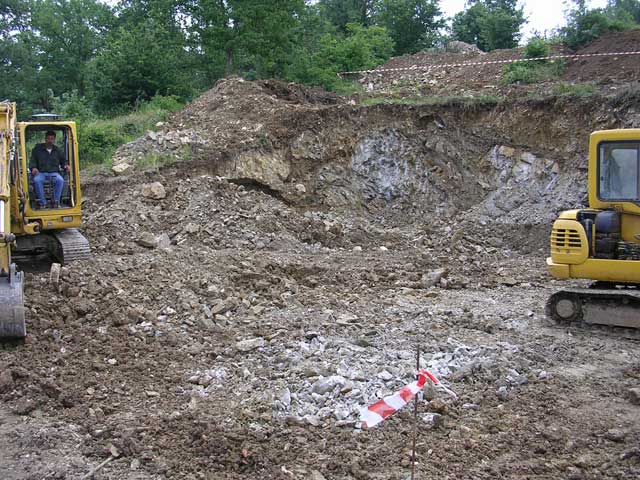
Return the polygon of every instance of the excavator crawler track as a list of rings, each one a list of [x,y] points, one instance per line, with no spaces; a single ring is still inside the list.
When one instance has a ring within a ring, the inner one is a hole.
[[[567,289],[554,293],[546,303],[546,316],[559,324],[593,328],[599,330],[615,331],[629,338],[640,338],[640,290],[636,288],[611,288]]]
[[[54,232],[54,236],[59,244],[60,251],[59,252],[61,263],[66,264],[90,258],[90,249],[88,240],[76,229],[67,229]]]

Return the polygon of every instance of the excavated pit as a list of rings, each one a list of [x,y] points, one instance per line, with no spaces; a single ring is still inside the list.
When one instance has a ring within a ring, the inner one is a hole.
[[[63,268],[58,289],[49,285],[47,275],[27,274],[28,338],[22,347],[0,351],[0,464],[5,478],[79,478],[112,456],[97,476],[122,479],[366,479],[407,478],[413,419],[407,408],[370,431],[358,428],[358,410],[414,380],[416,346],[420,344],[422,364],[458,393],[457,401],[428,389],[419,404],[417,432],[418,479],[633,478],[640,475],[638,406],[640,362],[636,341],[549,323],[544,316],[544,301],[559,286],[544,273],[548,228],[559,210],[581,204],[585,189],[587,140],[592,129],[640,126],[637,101],[619,98],[505,103],[471,107],[381,105],[363,108],[303,88],[231,80],[222,83],[176,115],[163,129],[122,148],[114,164],[124,165],[149,152],[179,157],[186,144],[192,159],[141,172],[122,167],[123,177],[96,177],[84,182],[85,233],[90,240],[94,259]]]

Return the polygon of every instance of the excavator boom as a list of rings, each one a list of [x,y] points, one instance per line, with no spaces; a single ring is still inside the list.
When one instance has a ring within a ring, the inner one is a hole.
[[[3,102],[0,105],[0,338],[23,338],[26,334],[23,293],[23,279],[22,272],[17,271],[11,257],[11,246],[15,241],[15,237],[11,232],[11,173],[16,119],[15,118],[15,104]]]

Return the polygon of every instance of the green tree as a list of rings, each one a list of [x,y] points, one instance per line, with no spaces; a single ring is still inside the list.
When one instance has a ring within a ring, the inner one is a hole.
[[[526,22],[523,9],[518,6],[518,0],[472,0],[467,3],[467,9],[455,15],[452,24],[452,35],[454,39],[474,44],[484,51],[489,51],[501,48],[516,48],[521,37],[521,28]]]
[[[293,81],[322,86],[333,91],[344,83],[338,78],[338,72],[373,68],[388,60],[392,54],[394,49],[393,41],[384,27],[377,26],[365,27],[356,23],[346,25],[347,34],[343,36],[329,33],[323,35],[315,52],[311,52],[301,49],[295,59],[290,69],[288,78]]]
[[[395,54],[400,55],[410,53],[415,53],[423,49],[432,47],[437,41],[439,34],[439,30],[445,26],[438,0],[377,0],[375,7],[376,24],[386,27],[395,44]]]
[[[107,33],[115,18],[108,6],[96,0],[58,0],[54,1],[36,0],[32,7],[31,29],[36,32],[36,48],[38,49],[39,83],[47,86],[57,94],[77,90],[80,97],[86,93],[86,66],[103,44]]]
[[[616,15],[621,15],[627,14],[636,24],[640,24],[640,0],[608,0],[608,8]]]
[[[212,60],[216,71],[220,70],[221,54],[224,54],[225,74],[240,73],[258,77],[281,76],[285,71],[297,41],[298,27],[305,8],[304,0],[219,0],[207,0],[203,2],[192,1],[188,7],[193,19],[192,32],[201,40],[205,58]]]
[[[133,25],[121,26],[111,33],[104,48],[91,63],[92,95],[99,110],[105,112],[111,111],[119,105],[123,104],[132,106],[149,99],[156,95],[175,95],[181,98],[189,98],[198,86],[198,76],[190,69],[191,59],[185,50],[180,36],[170,35],[161,23],[151,17],[134,28]]]
[[[566,26],[561,29],[561,34],[564,38],[565,43],[571,48],[576,49],[594,40],[604,34],[611,31],[621,31],[638,26],[634,16],[637,12],[634,8],[639,6],[639,2],[631,0],[629,1],[616,1],[610,2],[607,8],[588,9],[583,1],[575,1],[566,14],[568,21]]]
[[[367,26],[373,23],[372,19],[374,7],[374,0],[319,0],[320,11],[340,32],[345,33],[347,30],[347,25],[351,23],[358,23],[364,26]]]

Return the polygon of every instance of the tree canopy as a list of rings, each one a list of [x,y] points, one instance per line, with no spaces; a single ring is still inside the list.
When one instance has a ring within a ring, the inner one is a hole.
[[[526,21],[522,7],[518,6],[518,0],[472,0],[467,3],[468,8],[464,11],[459,13],[453,18],[452,27],[452,35],[454,39],[477,45],[481,50],[488,51],[504,48],[513,48],[517,46],[521,37],[521,28]]]
[[[523,11],[517,0],[469,0],[448,29],[438,0],[123,0],[107,3],[102,0],[4,0],[0,5],[0,98],[16,99],[24,116],[35,110],[46,110],[66,99],[83,111],[88,109],[99,114],[108,114],[128,109],[157,96],[171,96],[183,101],[208,88],[217,80],[228,75],[240,75],[249,78],[275,78],[318,85],[337,90],[346,86],[335,74],[340,71],[375,67],[394,55],[410,54],[430,48],[440,48],[449,38],[472,43],[484,50],[515,47],[521,39],[521,28],[526,21]],[[568,23],[561,33],[569,45],[578,46],[605,32],[635,25],[640,21],[640,0],[610,0],[605,9],[587,9],[584,1],[576,0],[570,10]]]

